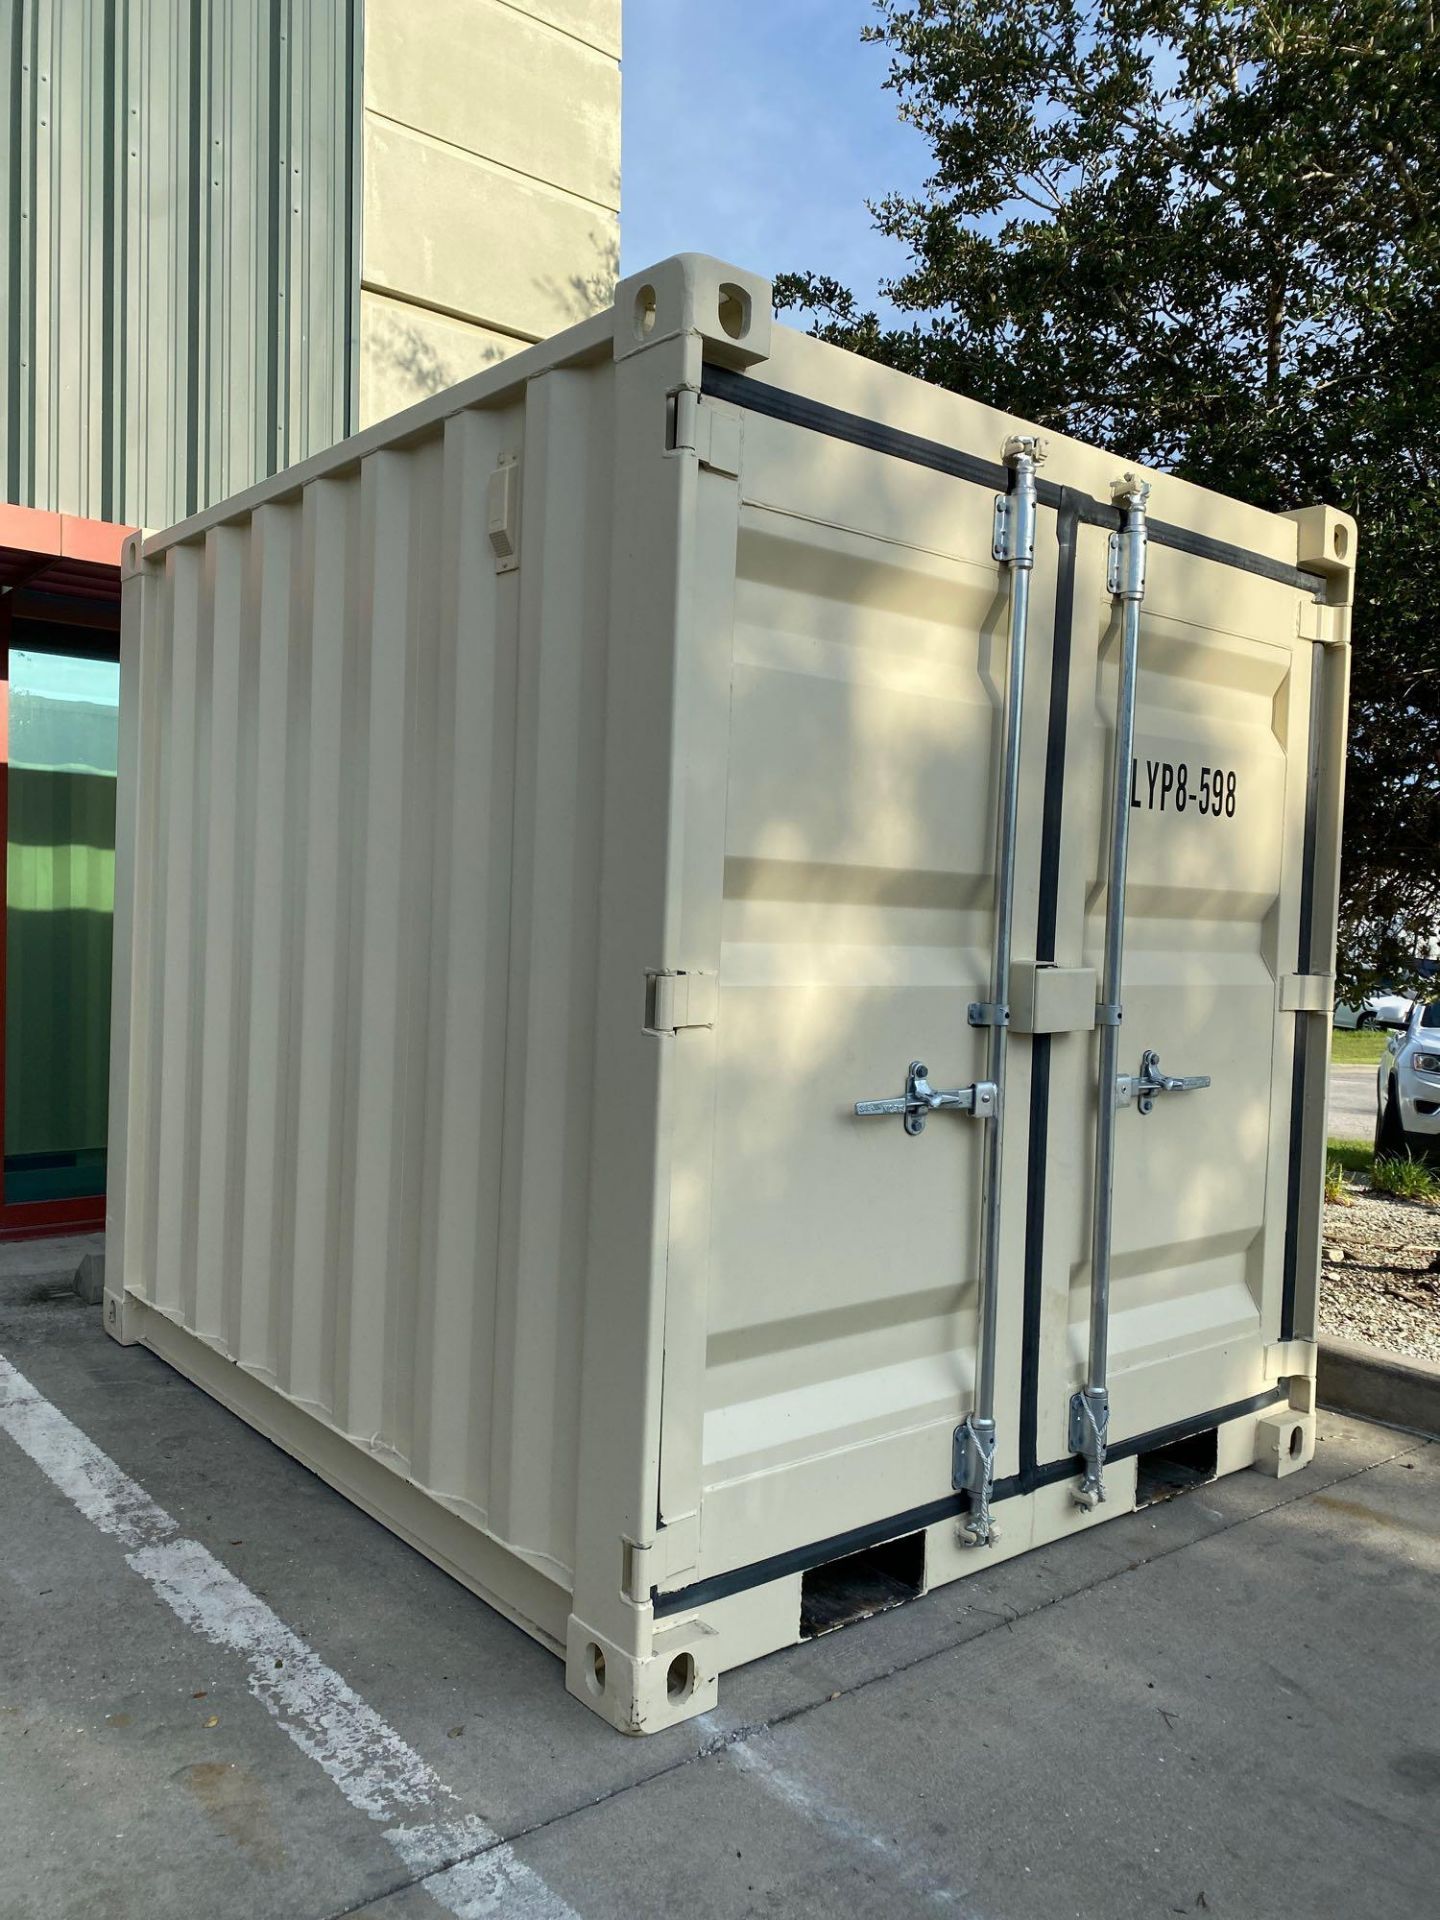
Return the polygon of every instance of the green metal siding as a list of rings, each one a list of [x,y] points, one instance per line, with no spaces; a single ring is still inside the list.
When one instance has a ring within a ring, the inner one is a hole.
[[[0,484],[8,501],[118,521],[165,526],[340,438],[356,424],[359,0],[0,0],[0,220],[6,366],[0,385]]]

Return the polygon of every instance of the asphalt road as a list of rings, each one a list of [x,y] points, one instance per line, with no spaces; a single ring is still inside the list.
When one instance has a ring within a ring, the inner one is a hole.
[[[142,1349],[116,1347],[70,1289],[64,1261],[32,1245],[0,1249],[0,1768],[5,1791],[0,1920],[479,1920],[759,1920],[1071,1920],[1161,1920],[1169,1914],[1433,1920],[1440,1874],[1440,1739],[1433,1703],[1440,1633],[1440,1444],[1323,1413],[1314,1464],[1278,1482],[1250,1469],[970,1576],[882,1617],[803,1644],[725,1676],[716,1711],[665,1733],[627,1742],[563,1690],[560,1662]]]
[[[1376,1067],[1372,1065],[1332,1065],[1330,1069],[1328,1134],[1332,1139],[1361,1140],[1368,1144],[1373,1138],[1376,1110]]]

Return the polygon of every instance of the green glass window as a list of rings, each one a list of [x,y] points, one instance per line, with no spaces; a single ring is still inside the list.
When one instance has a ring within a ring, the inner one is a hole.
[[[113,904],[119,675],[117,662],[12,646],[9,656],[9,759],[6,857],[4,1199],[7,1204],[85,1197],[104,1193]]]

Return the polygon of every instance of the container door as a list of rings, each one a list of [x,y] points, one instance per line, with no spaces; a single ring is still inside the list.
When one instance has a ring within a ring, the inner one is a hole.
[[[698,1576],[736,1567],[951,1493],[951,1434],[973,1395],[983,1121],[958,1111],[932,1113],[921,1136],[908,1136],[901,1117],[857,1118],[856,1100],[900,1096],[917,1060],[936,1089],[961,1089],[985,1077],[985,1034],[967,1021],[969,1003],[987,999],[992,937],[997,766],[1005,685],[1008,581],[992,555],[994,490],[748,413],[733,606],[711,629],[725,705],[723,893],[714,1033],[677,1035],[661,1483],[661,1516],[672,1525],[699,1507]]]
[[[1138,1077],[1148,1054],[1166,1078],[1208,1078],[1209,1086],[1132,1101],[1117,1113],[1114,1240],[1110,1325],[1111,1445],[1245,1400],[1274,1385],[1264,1348],[1280,1338],[1289,1183],[1289,1121],[1296,1015],[1280,1011],[1279,979],[1295,969],[1309,771],[1312,642],[1296,639],[1303,594],[1296,587],[1152,543],[1141,623],[1123,984],[1121,1072]],[[1050,1144],[1045,1226],[1043,1359],[1038,1404],[1040,1462],[1064,1459],[1068,1396],[1083,1378],[1087,1331],[1097,1042],[1092,1035],[1054,1041],[1046,1135]],[[1099,591],[1101,618],[1077,620],[1061,839],[1060,949],[1098,968],[1104,928],[1107,796],[1115,714],[1119,626]],[[1081,528],[1081,541],[1103,548],[1105,534]]]

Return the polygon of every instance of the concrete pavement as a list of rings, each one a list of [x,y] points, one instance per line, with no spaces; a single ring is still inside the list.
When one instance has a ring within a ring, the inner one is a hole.
[[[6,1794],[0,1897],[3,1920],[252,1920],[431,1920],[440,1912],[524,1917],[962,1915],[992,1920],[1117,1920],[1170,1914],[1428,1917],[1440,1875],[1440,1447],[1327,1415],[1313,1467],[1280,1483],[1248,1472],[977,1575],[904,1608],[728,1675],[715,1715],[646,1741],[625,1741],[565,1694],[557,1661],[145,1352],[113,1346],[55,1268],[27,1276],[7,1249],[0,1273],[0,1353],[133,1484],[305,1646],[304,1685],[278,1713],[252,1655],[193,1629],[133,1552],[93,1523],[96,1465],[68,1493],[0,1432],[0,1774]],[[412,1760],[472,1840],[468,1883],[405,1862],[362,1793],[383,1799]],[[352,1691],[323,1738],[307,1723],[306,1688],[323,1701],[326,1673]],[[357,1780],[345,1743],[360,1727],[393,1772]]]

